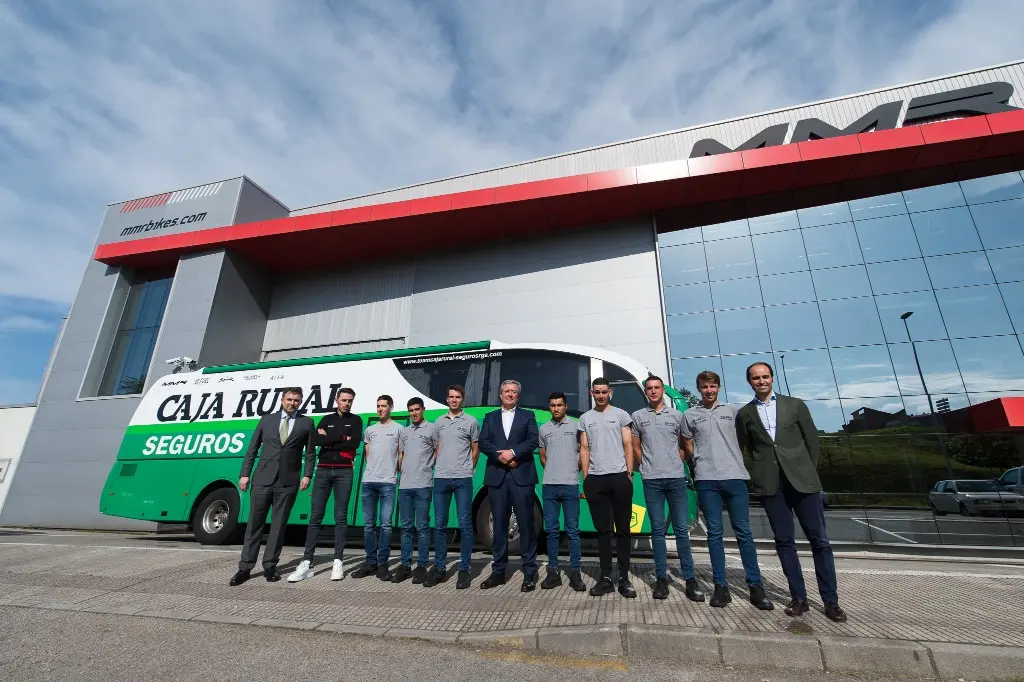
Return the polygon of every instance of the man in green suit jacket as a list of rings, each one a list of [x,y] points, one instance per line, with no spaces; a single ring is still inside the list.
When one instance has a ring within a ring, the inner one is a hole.
[[[777,553],[788,582],[792,600],[785,610],[787,615],[797,618],[808,610],[806,589],[795,543],[794,514],[811,546],[818,586],[827,617],[836,622],[844,622],[847,617],[838,604],[837,583],[833,552],[827,536],[821,494],[822,486],[816,470],[820,452],[818,433],[806,403],[796,398],[776,395],[773,390],[773,370],[769,364],[758,362],[747,368],[747,379],[755,393],[755,399],[738,410],[736,426],[740,442],[754,460],[750,469],[752,493],[760,497],[774,535]]]

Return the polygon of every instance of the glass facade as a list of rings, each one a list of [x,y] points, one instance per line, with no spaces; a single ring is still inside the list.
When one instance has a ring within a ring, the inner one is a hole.
[[[1018,171],[998,175],[660,234],[659,247],[674,386],[694,391],[695,374],[709,368],[723,376],[722,399],[739,405],[753,398],[744,376],[747,365],[764,359],[776,369],[776,391],[805,399],[825,440],[820,469],[829,494],[857,496],[857,504],[926,505],[936,482],[946,478],[996,478],[1022,461],[1015,447],[1003,447],[1006,457],[972,457],[964,454],[966,437],[943,433],[933,415],[1002,396],[1024,395],[1024,180]],[[1008,524],[1006,544],[1024,544],[1024,529]]]
[[[99,396],[139,394],[143,392],[147,375],[173,280],[172,276],[139,273],[130,288],[100,385]]]

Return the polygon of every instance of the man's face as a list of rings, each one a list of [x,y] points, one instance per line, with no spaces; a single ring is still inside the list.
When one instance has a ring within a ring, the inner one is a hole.
[[[413,405],[408,407],[408,412],[410,417],[413,424],[418,424],[423,421],[424,407],[421,405]]]
[[[645,384],[645,393],[650,404],[650,405],[655,406],[661,403],[664,395],[664,386],[662,382],[657,380],[648,380]]]
[[[353,395],[346,393],[338,393],[336,401],[338,411],[344,414],[350,413],[353,401]]]
[[[515,384],[506,384],[501,387],[500,396],[501,406],[507,409],[510,409],[518,403],[519,397],[519,390]]]
[[[712,381],[702,379],[698,385],[698,389],[705,403],[710,405],[716,402],[721,387],[716,383]]]
[[[383,421],[389,419],[392,411],[392,406],[385,400],[378,400],[376,406],[378,417]]]
[[[759,364],[753,366],[748,373],[748,382],[758,396],[766,396],[771,393],[773,385],[773,377],[767,365]]]
[[[557,398],[549,401],[549,410],[554,420],[559,421],[565,417],[567,408],[564,398]]]
[[[301,404],[302,398],[300,394],[288,392],[282,396],[282,409],[289,415],[294,414]]]
[[[602,384],[597,385],[592,387],[591,394],[597,406],[602,407],[608,405],[612,396],[612,390],[610,386]]]
[[[462,395],[459,391],[453,390],[449,390],[447,396],[447,404],[452,411],[458,411],[462,406],[464,400]]]

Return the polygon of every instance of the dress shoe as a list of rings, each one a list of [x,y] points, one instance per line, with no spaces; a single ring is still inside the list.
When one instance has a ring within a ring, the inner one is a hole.
[[[594,597],[600,597],[615,591],[615,585],[610,577],[603,577],[590,589],[589,594]]]
[[[710,600],[710,606],[718,608],[723,608],[728,605],[732,601],[730,592],[728,586],[717,584],[714,587],[713,594]]]
[[[809,608],[806,599],[798,599],[794,598],[784,610],[784,612],[787,616],[795,618],[800,616],[809,611]]]
[[[572,589],[577,592],[581,592],[586,591],[586,586],[582,578],[579,570],[573,570],[569,572],[569,584]]]
[[[622,597],[633,599],[637,597],[637,594],[629,579],[624,577],[619,579],[618,586],[618,591]]]
[[[238,570],[232,577],[229,582],[229,586],[238,586],[244,583],[249,580],[251,576],[250,571]]]
[[[847,621],[847,616],[844,610],[843,610],[836,601],[825,605],[824,611],[827,618],[838,623],[842,623]]]
[[[506,584],[506,577],[504,573],[492,572],[481,584],[481,589],[489,589]]]
[[[524,593],[534,591],[536,587],[536,578],[533,576],[526,576],[523,580],[520,591]]]
[[[541,584],[541,588],[544,590],[548,590],[562,585],[562,581],[558,571],[549,569],[544,580]]]
[[[378,568],[376,564],[364,563],[351,574],[352,578],[359,579],[374,575],[377,573]]]
[[[411,573],[410,568],[403,564],[400,564],[394,572],[391,579],[393,583],[399,583],[403,582],[409,578]]]
[[[684,593],[689,600],[696,602],[705,602],[705,594],[696,579],[686,580]]]
[[[667,599],[669,595],[669,587],[667,578],[657,578],[654,588],[652,592],[652,596],[654,599],[663,600]]]
[[[377,570],[376,575],[379,580],[386,582],[390,582],[392,578],[392,574],[387,565],[380,565]]]
[[[417,585],[424,583],[427,570],[424,566],[418,566],[412,570],[412,584]]]
[[[759,610],[770,611],[774,609],[774,605],[762,585],[752,585],[750,588],[750,602],[758,608]]]
[[[471,585],[471,581],[472,577],[470,571],[464,571],[460,570],[457,576],[456,589],[468,589]]]
[[[276,567],[269,567],[264,570],[264,576],[266,581],[271,583],[278,582],[281,578],[280,573]]]

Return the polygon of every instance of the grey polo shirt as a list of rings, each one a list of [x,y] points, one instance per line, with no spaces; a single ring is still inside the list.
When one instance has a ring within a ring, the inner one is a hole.
[[[431,488],[433,483],[434,450],[437,443],[437,432],[433,424],[424,420],[418,425],[411,424],[402,429],[399,444],[403,455],[401,475],[398,489]]]
[[[738,409],[734,405],[718,403],[710,410],[700,405],[694,406],[683,413],[681,432],[682,436],[694,440],[694,472],[695,480],[749,480],[750,476],[745,467],[736,431],[736,421]]]
[[[381,483],[397,483],[397,465],[399,442],[403,427],[394,421],[390,421],[386,424],[376,423],[368,427],[364,433],[364,449],[365,467],[363,477],[363,482]]]
[[[479,422],[473,417],[461,411],[458,416],[452,418],[448,412],[434,421],[440,445],[434,472],[435,478],[448,478],[452,479],[473,477],[474,472],[471,453],[471,444],[479,441],[480,429]]]
[[[640,473],[644,479],[656,479],[681,478],[685,476],[685,466],[680,456],[679,439],[682,413],[664,407],[659,413],[648,406],[632,413],[632,434],[641,440],[642,457],[640,467]]]
[[[546,485],[579,485],[579,460],[578,421],[566,416],[561,422],[549,421],[539,428],[539,447],[545,448],[546,463],[544,470],[542,483]]]
[[[602,413],[593,408],[581,416],[577,429],[586,433],[590,452],[589,470],[588,474],[602,475],[627,472],[624,454],[624,446],[621,429],[630,425],[631,421],[630,415],[623,410],[614,406],[609,406]]]

